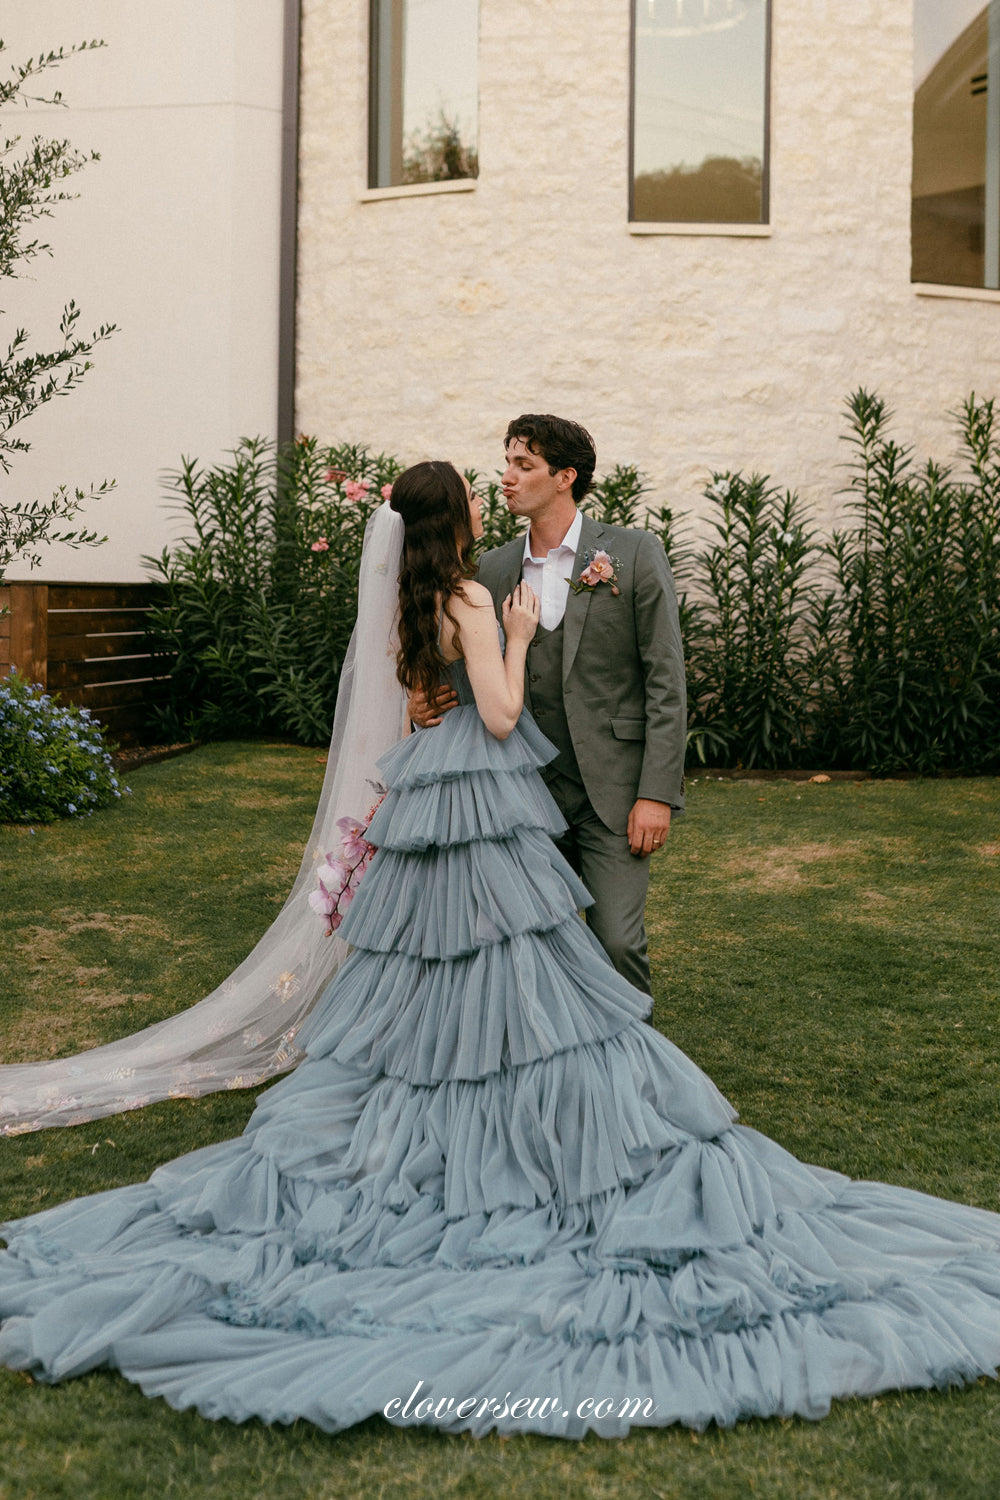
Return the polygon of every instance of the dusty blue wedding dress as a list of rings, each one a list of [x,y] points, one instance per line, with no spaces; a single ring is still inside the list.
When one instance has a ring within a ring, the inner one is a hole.
[[[709,1078],[642,1019],[648,1002],[616,974],[576,913],[588,897],[549,839],[563,824],[536,771],[553,750],[528,718],[502,743],[484,730],[460,663],[450,671],[463,703],[436,730],[406,738],[379,763],[389,791],[370,829],[378,849],[341,931],[355,948],[308,1022],[307,1061],[261,1097],[243,1136],[169,1162],[144,1183],[82,1199],[5,1226],[10,1251],[0,1256],[0,1361],[50,1382],[108,1364],[149,1393],[217,1419],[309,1420],[333,1432],[373,1413],[455,1429],[621,1434],[631,1425],[731,1423],[746,1416],[823,1416],[833,1398],[910,1386],[939,1386],[993,1372],[1000,1360],[1000,1216],[802,1164],[757,1131],[743,1127]]]

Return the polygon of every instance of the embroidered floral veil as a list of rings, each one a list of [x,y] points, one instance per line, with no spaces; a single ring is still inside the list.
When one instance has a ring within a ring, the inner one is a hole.
[[[397,590],[404,524],[386,502],[373,513],[367,527],[361,565],[358,616],[342,671],[327,770],[318,809],[296,880],[280,914],[246,959],[217,989],[191,1008],[121,1040],[66,1058],[46,1062],[0,1066],[0,1136],[71,1124],[133,1109],[166,1097],[188,1097],[253,1085],[293,1067],[301,1056],[294,1042],[299,1027],[349,950],[339,937],[324,937],[324,922],[312,912],[307,898],[316,885],[317,862],[338,843],[337,818],[362,816],[375,797],[376,760],[404,733],[406,699],[395,677]]]

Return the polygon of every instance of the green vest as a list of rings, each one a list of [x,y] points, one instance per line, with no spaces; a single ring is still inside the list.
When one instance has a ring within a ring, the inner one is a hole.
[[[528,650],[527,670],[531,712],[540,729],[557,748],[559,755],[542,770],[543,777],[558,772],[582,784],[582,778],[573,747],[563,699],[562,671],[563,651],[563,621],[550,632],[539,625]]]

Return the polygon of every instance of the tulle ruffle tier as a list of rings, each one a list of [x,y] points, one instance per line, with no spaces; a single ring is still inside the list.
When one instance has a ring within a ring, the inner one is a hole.
[[[561,824],[535,770],[553,751],[528,719],[503,743],[487,735],[473,710],[455,709],[440,730],[403,741],[381,763],[390,790],[370,829],[379,847],[341,931],[356,948],[306,1028],[307,1061],[261,1098],[244,1135],[166,1164],[146,1183],[70,1203],[6,1227],[12,1250],[0,1260],[0,1360],[51,1381],[110,1363],[149,1393],[213,1417],[289,1422],[302,1416],[333,1432],[376,1412],[453,1429],[621,1434],[636,1425],[731,1423],[742,1416],[823,1415],[834,1398],[904,1386],[936,1386],[993,1372],[1000,1357],[1000,1217],[885,1185],[857,1182],[806,1164],[735,1120],[732,1109],[694,1062],[640,1020],[648,1003],[616,974],[576,914],[586,895],[546,837]]]

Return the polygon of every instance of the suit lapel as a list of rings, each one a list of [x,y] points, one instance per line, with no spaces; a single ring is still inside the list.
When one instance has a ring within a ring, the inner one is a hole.
[[[522,536],[505,545],[498,572],[498,583],[494,601],[498,620],[502,619],[502,604],[507,595],[513,592],[522,576],[524,545]]]
[[[565,684],[573,665],[590,605],[593,590],[586,588],[574,593],[571,587],[568,595],[564,621],[562,676]],[[571,576],[575,581],[584,569],[584,559],[587,552],[599,549],[599,540],[603,534],[603,526],[591,517],[584,514],[580,538]]]
[[[493,555],[497,558],[495,581],[495,588],[491,589],[497,620],[502,625],[502,605],[505,598],[512,592],[522,577],[524,548],[524,537],[518,537],[497,550]],[[530,687],[530,676],[526,662],[524,678],[525,705],[531,713]]]

